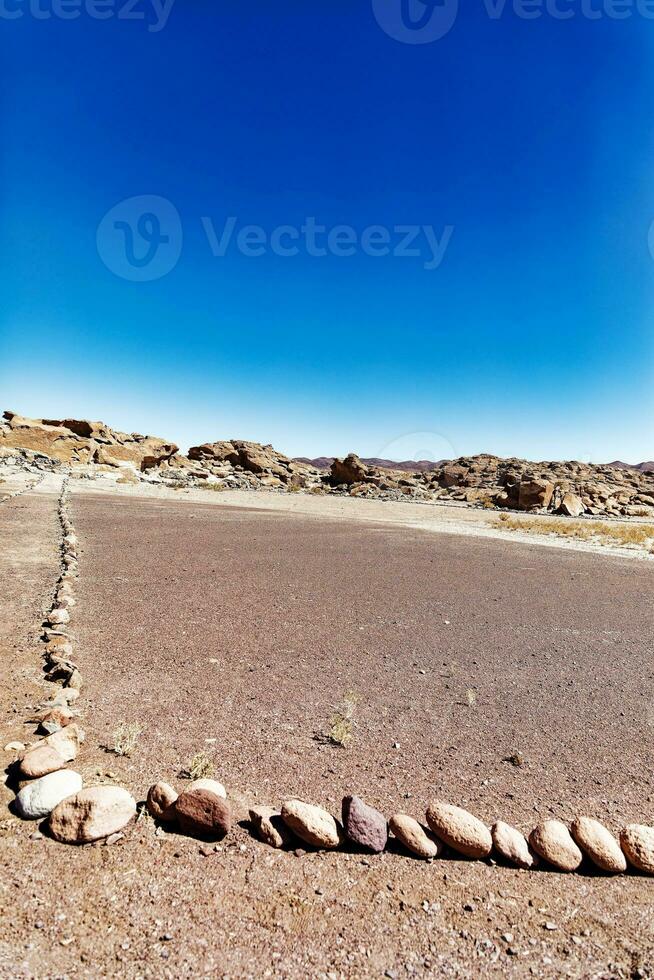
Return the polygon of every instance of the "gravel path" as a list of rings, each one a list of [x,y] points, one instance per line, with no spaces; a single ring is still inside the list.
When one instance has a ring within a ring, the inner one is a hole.
[[[616,830],[626,821],[654,822],[651,603],[654,569],[650,563],[488,539],[202,504],[73,493],[73,522],[81,543],[75,648],[85,682],[80,702],[88,735],[78,769],[88,781],[121,783],[142,799],[150,783],[161,777],[182,788],[179,773],[195,751],[208,752],[242,819],[249,805],[299,796],[338,813],[342,794],[355,791],[388,814],[401,810],[419,816],[434,795],[468,806],[488,823],[501,817],[528,831],[539,819],[589,813]],[[69,849],[45,839],[29,841],[33,828],[7,815],[0,840],[0,976],[433,976],[634,976],[654,973],[651,881],[631,875],[611,880],[588,871],[569,876],[446,859],[427,865],[393,851],[370,859],[354,853],[296,855],[267,849],[239,826],[220,851],[204,856],[197,841],[158,832],[145,818],[118,844]],[[28,634],[41,602],[24,594],[47,590],[49,567],[56,571],[55,499],[34,492],[5,505],[0,569],[22,550],[42,554],[39,576],[12,588],[5,609],[5,649]],[[353,742],[345,750],[324,742],[333,709],[349,690],[358,694]],[[144,731],[130,760],[103,751],[119,721],[136,722]],[[517,751],[524,764],[504,761]]]

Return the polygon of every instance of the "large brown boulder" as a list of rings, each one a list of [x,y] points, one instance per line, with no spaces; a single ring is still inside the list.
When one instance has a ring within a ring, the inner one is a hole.
[[[574,517],[579,517],[585,511],[584,503],[578,495],[572,492],[566,492],[563,497],[559,508],[561,513],[567,516]]]
[[[521,510],[546,509],[549,505],[554,492],[554,486],[549,480],[532,477],[523,477],[520,483],[519,488],[518,505]]]
[[[136,433],[128,434],[113,430],[101,422],[69,419],[60,420],[24,418],[6,410],[0,423],[0,446],[26,449],[41,453],[65,463],[77,463],[100,462],[115,466],[131,464],[140,470],[147,470],[170,458],[179,448],[174,444],[151,436],[144,436]]]
[[[374,470],[362,462],[358,456],[354,453],[350,453],[343,459],[334,459],[330,469],[330,482],[335,485],[346,484],[350,485],[356,483],[365,482],[372,476],[376,475]]]

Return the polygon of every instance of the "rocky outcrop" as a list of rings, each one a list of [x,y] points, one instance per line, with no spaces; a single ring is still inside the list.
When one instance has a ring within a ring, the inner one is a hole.
[[[442,498],[528,511],[547,511],[572,517],[584,515],[654,517],[654,475],[635,467],[590,464],[574,461],[535,463],[514,458],[502,459],[488,454],[474,457],[463,457],[444,464],[431,473],[422,476]]]
[[[330,468],[330,482],[334,485],[346,484],[351,485],[363,482],[380,483],[380,474],[378,470],[363,463],[356,454],[351,453],[343,459],[334,459]]]
[[[6,410],[0,423],[0,448],[29,450],[68,464],[98,463],[115,467],[128,465],[145,472],[171,458],[178,448],[175,444],[150,436],[144,436],[136,433],[128,434],[113,430],[103,423],[71,419],[58,420],[26,418]]]
[[[573,518],[587,516],[654,519],[654,473],[649,462],[633,466],[622,463],[600,465],[571,461],[542,463],[483,454],[426,465],[393,464],[381,459],[363,459],[354,453],[336,459],[324,457],[311,461],[290,458],[271,446],[244,440],[220,440],[191,447],[187,455],[179,454],[174,443],[152,437],[116,432],[103,423],[71,419],[28,419],[6,411],[0,423],[0,461],[35,472],[72,464],[78,477],[94,478],[99,472],[120,472],[122,483],[144,480],[180,489],[205,488],[215,490],[266,489],[281,492],[300,490],[380,499],[454,502],[459,505],[555,514]]]
[[[251,441],[231,440],[204,444],[189,448],[188,459],[206,472],[220,478],[238,477],[239,474],[248,474],[269,486],[291,486],[304,487],[319,479],[318,471],[313,467],[295,461],[274,449],[271,445],[262,445]]]

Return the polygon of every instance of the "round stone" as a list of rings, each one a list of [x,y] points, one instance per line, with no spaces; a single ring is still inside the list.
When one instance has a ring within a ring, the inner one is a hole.
[[[307,843],[315,847],[333,849],[339,846],[341,838],[339,827],[334,817],[325,810],[317,806],[293,799],[284,803],[281,812],[282,817],[287,826],[299,837]]]
[[[36,779],[65,768],[66,760],[54,747],[47,745],[43,739],[41,743],[25,752],[20,760],[19,769],[21,777],[29,779]]]
[[[437,858],[443,850],[442,843],[429,834],[417,820],[407,814],[394,814],[389,821],[389,828],[394,836],[403,846],[414,854],[425,859]]]
[[[198,789],[204,789],[214,793],[222,799],[226,799],[227,795],[225,787],[221,783],[216,780],[208,778],[200,778],[190,783],[187,791]]]
[[[150,787],[147,795],[146,804],[149,813],[156,819],[166,822],[171,822],[176,819],[175,804],[179,794],[167,783],[160,781]]]
[[[645,825],[631,824],[622,830],[620,837],[620,843],[623,851],[629,863],[639,870],[651,875],[654,874],[654,827]]]
[[[30,782],[21,789],[17,795],[15,803],[17,811],[23,819],[39,819],[45,817],[63,800],[73,795],[81,790],[83,784],[82,777],[76,772],[66,769],[53,772]]]
[[[55,608],[48,614],[47,621],[52,624],[67,624],[70,619],[70,615],[66,609],[60,608]]]
[[[464,809],[444,802],[436,801],[429,804],[426,814],[427,822],[432,831],[451,848],[468,857],[481,859],[489,856],[492,849],[492,840],[491,833],[482,821]]]
[[[566,826],[560,821],[552,819],[539,824],[531,833],[529,839],[530,846],[545,860],[554,867],[561,871],[571,871],[576,870],[582,861],[583,855],[571,836]]]
[[[504,860],[524,869],[529,869],[537,865],[537,859],[530,849],[527,840],[519,830],[502,821],[497,821],[491,828],[492,841],[496,851]]]
[[[289,829],[283,821],[280,811],[268,806],[256,806],[249,809],[249,819],[260,840],[272,847],[280,848],[291,843],[293,837]]]
[[[189,790],[179,795],[175,804],[175,811],[181,830],[186,834],[208,838],[221,838],[229,832],[231,825],[231,808],[228,802],[210,790],[200,788]]]
[[[625,871],[627,867],[627,862],[618,842],[602,823],[594,819],[582,816],[575,819],[572,824],[571,829],[572,837],[581,849],[591,860],[597,866],[603,870],[614,873],[620,873]]]
[[[136,815],[136,801],[127,791],[119,787],[107,786],[96,786],[85,789],[59,803],[50,814],[49,825],[50,831],[55,839],[64,843],[82,844],[92,842],[122,831]]]

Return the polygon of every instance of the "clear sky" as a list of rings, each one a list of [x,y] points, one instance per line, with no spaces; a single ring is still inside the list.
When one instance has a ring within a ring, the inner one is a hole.
[[[654,457],[654,261],[647,242],[654,211],[654,21],[627,0],[559,0],[532,19],[535,6],[476,0],[446,10],[410,0],[178,0],[167,11],[152,0],[0,0],[0,287],[0,407],[31,415],[99,418],[120,429],[146,431],[187,445],[231,436],[269,442],[291,455],[359,454],[435,458],[485,451],[536,458],[637,461]]]

